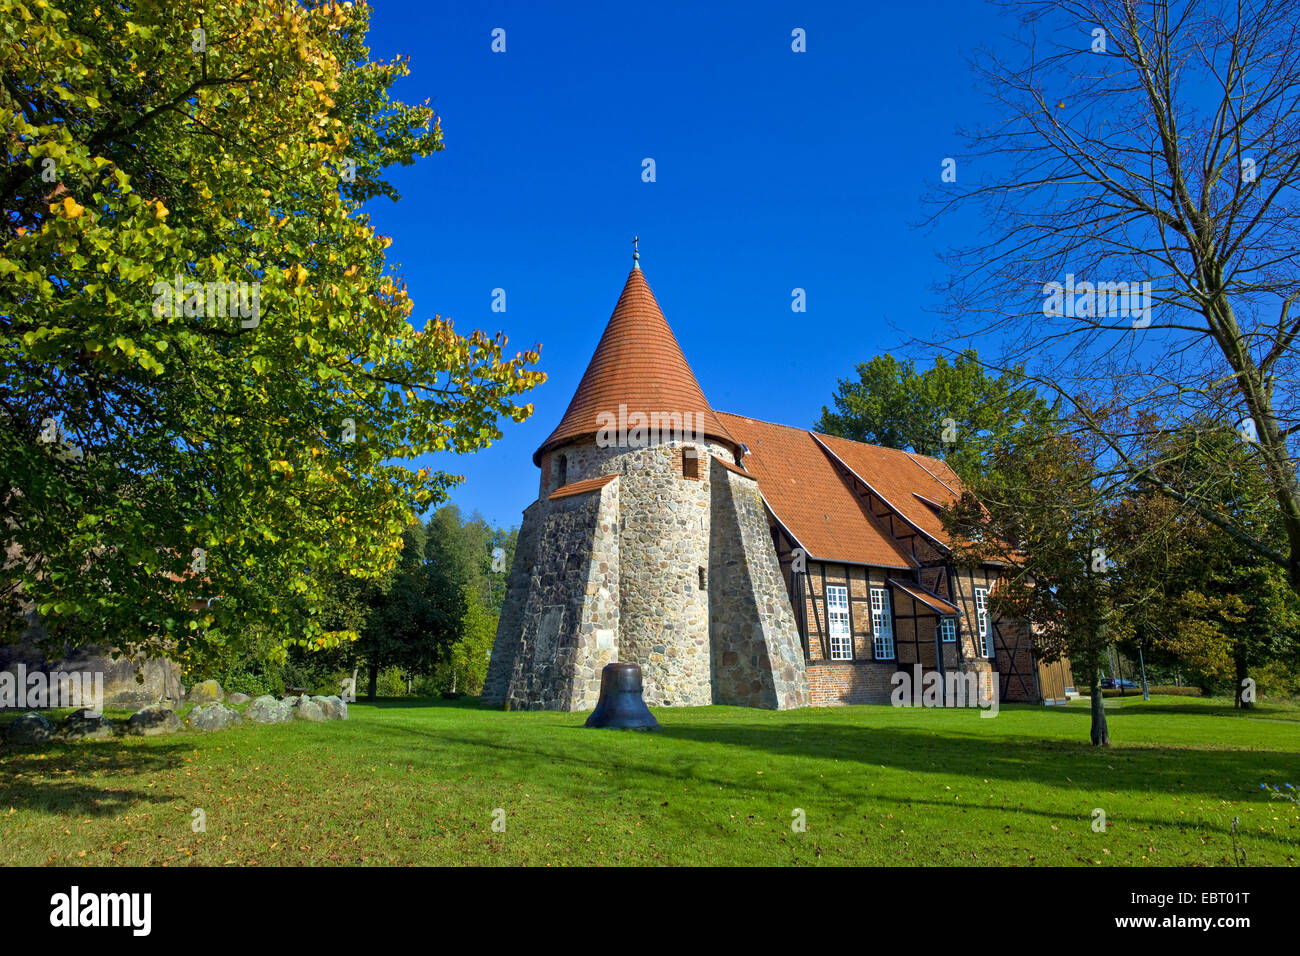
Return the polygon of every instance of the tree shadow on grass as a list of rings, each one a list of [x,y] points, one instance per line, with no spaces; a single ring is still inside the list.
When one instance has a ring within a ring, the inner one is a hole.
[[[872,765],[913,773],[954,773],[970,777],[974,786],[1012,782],[1044,788],[1040,795],[1019,793],[1006,805],[965,799],[951,810],[1031,815],[1087,827],[1097,801],[1117,794],[1130,798],[1122,812],[1114,811],[1114,822],[1161,831],[1186,831],[1208,840],[1223,838],[1223,830],[1204,818],[1162,815],[1150,796],[1158,790],[1185,797],[1267,804],[1256,779],[1271,769],[1279,754],[1267,752],[1208,754],[1164,748],[1129,748],[1136,758],[1130,771],[1112,769],[1119,751],[1094,751],[1086,745],[1035,744],[967,735],[935,744],[939,735],[905,730],[840,727],[807,739],[816,728],[792,728],[761,724],[754,727],[678,727],[652,735],[590,731],[592,746],[574,745],[580,735],[511,733],[471,735],[382,727],[381,734],[430,740],[430,747],[409,750],[411,756],[429,755],[436,761],[454,749],[457,760],[471,756],[478,787],[521,785],[553,793],[567,791],[579,806],[586,795],[655,804],[684,784],[695,790],[715,789],[746,797],[803,807],[813,795],[827,808],[939,808],[947,805],[941,794],[901,796],[866,788]],[[740,750],[863,763],[865,771],[828,777],[825,764],[800,761],[768,767],[762,777],[747,768],[728,774]],[[721,745],[717,753],[676,751],[649,742],[674,740]],[[1257,833],[1253,836],[1290,853],[1294,843],[1285,835]],[[1063,762],[1072,751],[1091,760]]]
[[[1144,702],[1139,695],[1126,698],[1112,698],[1121,705],[1107,708],[1108,715],[1114,713],[1167,717],[1198,716],[1268,719],[1283,722],[1300,723],[1300,711],[1280,705],[1259,704],[1253,710],[1238,710],[1229,705],[1198,701],[1193,703]],[[1042,707],[1042,712],[1046,714],[1073,716],[1089,714],[1085,697],[1084,703],[1066,706]]]
[[[674,725],[663,729],[667,737],[790,756],[861,762],[913,772],[946,773],[1106,792],[1196,794],[1238,801],[1247,793],[1257,796],[1261,782],[1300,775],[1300,753],[1275,750],[1219,750],[1201,747],[1195,749],[1155,745],[1097,749],[1084,742],[991,737],[948,727],[931,731],[906,728],[881,728],[820,722],[804,724],[756,724]]]
[[[644,774],[647,778],[670,779],[735,788],[735,780],[709,773],[720,765],[702,754],[648,755],[641,751],[625,752],[606,746],[585,747],[580,745],[581,736],[566,731],[581,731],[594,743],[599,740],[612,742],[619,737],[644,737],[633,732],[595,731],[583,728],[551,725],[546,728],[547,736],[556,743],[552,746],[539,746],[539,735],[497,734],[468,735],[406,727],[376,726],[375,733],[399,737],[408,742],[408,755],[413,758],[423,754],[435,761],[445,760],[451,748],[461,748],[463,753],[472,756],[474,776],[485,777],[500,774],[522,781],[541,781],[576,772],[593,781],[603,774],[610,784]],[[429,743],[427,750],[409,749],[409,742],[413,737],[426,739]]]
[[[181,742],[151,740],[147,745],[113,740],[70,744],[55,743],[46,749],[28,748],[7,748],[0,755],[0,812],[7,813],[9,808],[98,816],[115,814],[125,808],[142,802],[165,803],[172,799],[171,795],[126,788],[115,789],[105,777],[124,775],[135,777],[176,769],[184,763],[185,755],[192,749]]]
[[[560,773],[643,774],[733,787],[749,785],[726,771],[740,753],[843,762],[915,773],[945,774],[1050,787],[1059,791],[1131,795],[1164,794],[1225,800],[1263,801],[1259,783],[1300,777],[1300,754],[1276,750],[1189,749],[1156,745],[1096,749],[1084,742],[991,737],[972,731],[868,727],[819,721],[804,723],[686,723],[670,724],[649,737],[623,732],[550,727],[533,729],[525,725],[472,735],[409,728],[376,728],[376,732],[429,739],[434,761],[447,746],[463,748],[477,771],[537,780]],[[785,781],[796,789],[826,786],[825,764],[781,764],[754,782],[754,790],[768,792]],[[707,750],[660,747],[650,741],[678,741],[707,745]],[[861,774],[850,785],[862,786]],[[617,742],[629,736],[627,747]]]

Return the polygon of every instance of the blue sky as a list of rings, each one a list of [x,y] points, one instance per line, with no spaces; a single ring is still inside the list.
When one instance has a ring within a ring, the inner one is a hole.
[[[586,366],[631,267],[632,236],[641,236],[641,265],[713,407],[791,425],[810,426],[854,365],[882,352],[901,353],[907,333],[938,327],[932,283],[947,274],[935,252],[971,238],[975,223],[953,219],[931,233],[919,228],[924,189],[938,181],[943,158],[962,154],[956,127],[978,123],[988,109],[965,62],[978,44],[996,43],[1001,24],[993,8],[974,1],[899,4],[687,3],[433,3],[375,0],[369,43],[373,58],[410,57],[411,73],[396,90],[408,103],[430,99],[441,116],[447,150],[410,167],[390,171],[402,202],[375,201],[369,210],[379,231],[395,239],[388,253],[410,285],[417,325],[434,312],[451,317],[459,330],[506,331],[512,351],[539,343],[548,382],[531,394],[536,414],[525,424],[506,423],[502,441],[474,456],[434,456],[416,461],[466,476],[451,501],[498,524],[515,524],[538,490],[531,454],[558,422]],[[807,292],[807,313],[791,312],[791,290]],[[793,29],[806,30],[807,53],[791,51]],[[494,288],[506,289],[506,312],[491,311]],[[490,51],[495,28],[505,29],[506,53]],[[642,182],[642,160],[655,159],[656,182]]]

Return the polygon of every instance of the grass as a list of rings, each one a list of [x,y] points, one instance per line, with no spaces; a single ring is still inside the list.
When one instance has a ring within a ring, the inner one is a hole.
[[[1113,748],[1089,748],[1086,701],[1059,708],[1007,706],[992,720],[972,711],[850,707],[778,713],[726,707],[656,709],[664,731],[653,734],[586,730],[580,714],[487,711],[468,701],[354,703],[346,723],[241,726],[227,731],[56,745],[44,750],[8,750],[0,758],[0,865],[604,864],[1159,865],[1233,865],[1229,822],[1238,816],[1240,839],[1250,865],[1295,865],[1300,854],[1300,807],[1266,797],[1260,783],[1300,782],[1300,707],[1265,703],[1245,717],[1232,711],[1230,700],[1167,697],[1107,707]],[[796,808],[806,812],[807,832],[791,830]],[[1094,808],[1106,813],[1106,832],[1092,831]],[[191,830],[196,808],[206,814],[206,833]],[[504,809],[505,832],[493,831],[494,809]]]

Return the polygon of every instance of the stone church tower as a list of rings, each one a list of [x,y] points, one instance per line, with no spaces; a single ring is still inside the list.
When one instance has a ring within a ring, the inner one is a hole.
[[[538,499],[525,510],[483,694],[485,703],[528,709],[585,710],[596,706],[603,666],[619,660],[641,665],[647,702],[656,705],[728,704],[772,708],[801,707],[810,703],[803,651],[756,480],[739,464],[745,451],[712,411],[634,257],[634,266],[589,365],[561,421],[532,458],[541,471]]]

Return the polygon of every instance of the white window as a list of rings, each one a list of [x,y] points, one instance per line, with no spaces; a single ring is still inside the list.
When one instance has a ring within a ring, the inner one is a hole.
[[[955,618],[945,617],[940,619],[940,629],[941,641],[945,643],[955,642],[956,638],[956,622]]]
[[[994,652],[992,628],[987,605],[987,589],[977,587],[974,592],[977,621],[977,631],[980,641],[980,652],[983,657],[994,658]]]
[[[851,660],[853,656],[851,631],[850,626],[847,587],[841,586],[828,586],[826,597],[827,616],[829,625],[830,645],[830,655],[832,660]]]
[[[875,659],[892,660],[895,656],[892,629],[891,609],[889,592],[882,588],[871,588],[870,597]]]

